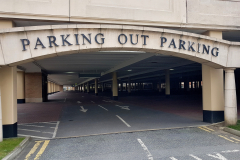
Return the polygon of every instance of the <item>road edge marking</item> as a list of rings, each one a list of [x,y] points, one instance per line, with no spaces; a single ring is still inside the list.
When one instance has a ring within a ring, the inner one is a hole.
[[[45,150],[48,145],[50,141],[51,140],[45,140],[45,141],[41,148],[34,159],[34,160],[38,160]]]
[[[58,121],[55,128],[52,138],[55,138],[56,136],[57,131],[59,126],[60,121]]]
[[[127,127],[131,127],[128,123],[123,120],[120,116],[116,115]]]

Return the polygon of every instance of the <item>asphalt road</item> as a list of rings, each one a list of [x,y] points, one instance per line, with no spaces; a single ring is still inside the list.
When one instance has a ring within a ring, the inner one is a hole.
[[[73,92],[60,93],[61,99],[59,103],[64,104],[59,121],[54,122],[27,124],[22,124],[18,126],[19,130],[22,134],[35,135],[34,139],[30,143],[16,159],[19,160],[77,160],[81,159],[86,160],[150,160],[156,159],[163,160],[209,160],[213,159],[220,160],[240,160],[240,138],[222,131],[219,127],[212,126],[204,127],[209,124],[193,119],[144,107],[109,100],[104,97],[98,97],[88,94]],[[195,126],[190,128],[185,128],[188,126]],[[34,133],[33,129],[39,131]],[[57,97],[57,94],[53,96]]]
[[[116,160],[171,160],[240,160],[240,138],[216,129],[212,126],[207,128],[190,128],[166,130],[150,131],[126,133],[104,135],[80,137],[76,138],[57,139],[37,141],[32,141],[16,160],[33,160],[37,157],[41,160]]]

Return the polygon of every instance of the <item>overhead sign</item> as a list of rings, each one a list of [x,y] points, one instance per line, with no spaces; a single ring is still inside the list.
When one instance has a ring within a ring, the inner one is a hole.
[[[104,44],[105,42],[104,33],[98,33],[94,36],[93,37],[91,33],[87,34],[73,34],[75,35],[68,34],[64,35],[60,35],[60,37],[52,36],[45,36],[48,40],[48,44],[43,44],[42,40],[38,37],[36,37],[35,41],[30,42],[30,40],[28,39],[20,39],[20,40],[22,44],[22,50],[26,52],[26,46],[30,45],[30,43],[34,43],[35,47],[34,49],[38,49],[41,48],[43,49],[47,47],[54,47],[65,46],[80,45],[79,43],[79,39],[81,38],[82,39],[82,43],[81,45],[86,45],[86,43],[92,44],[93,40],[94,41],[98,44]],[[164,47],[166,45],[170,48],[178,50],[186,50],[190,52],[196,52],[204,54],[210,54],[213,56],[217,57],[219,53],[219,48],[208,45],[198,43],[198,42],[187,41],[182,39],[174,39],[176,38],[169,39],[165,36],[161,36],[160,38],[159,36],[160,41],[159,45],[161,46],[159,47]],[[142,45],[144,46],[148,45],[148,39],[152,37],[148,35],[131,34],[127,34],[121,33],[123,34],[119,34],[116,38],[119,44],[124,45],[125,45],[129,40],[132,45],[137,45],[139,41],[140,37],[142,40]],[[70,36],[74,36],[75,41],[71,41],[71,42],[68,40]],[[61,39],[61,44],[60,44],[56,42],[57,38]],[[94,38],[94,40],[91,39]]]

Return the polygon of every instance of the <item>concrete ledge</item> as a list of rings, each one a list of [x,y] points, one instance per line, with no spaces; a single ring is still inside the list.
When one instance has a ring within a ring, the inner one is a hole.
[[[18,155],[27,145],[30,141],[31,139],[31,137],[27,137],[19,144],[20,145],[15,148],[15,149],[2,159],[3,160],[12,160],[16,158],[17,155],[18,157]]]
[[[226,127],[223,129],[226,133],[227,132],[233,134],[240,137],[240,131],[237,131],[237,130]]]

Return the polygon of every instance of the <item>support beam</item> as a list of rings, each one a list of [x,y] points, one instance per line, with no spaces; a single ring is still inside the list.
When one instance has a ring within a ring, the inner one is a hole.
[[[225,121],[225,125],[235,125],[237,122],[237,101],[236,94],[235,77],[234,72],[235,68],[228,68],[230,69],[225,69],[225,110],[224,115]]]
[[[168,99],[170,96],[170,70],[168,69],[166,70],[165,71],[165,94]]]
[[[128,81],[128,94],[131,94],[131,78],[129,76]]]
[[[117,78],[117,74],[118,73],[114,72],[112,74],[112,95],[113,93],[112,98],[114,100],[118,100],[118,85]]]
[[[25,103],[25,72],[23,71],[17,71],[17,102],[18,104]]]
[[[116,66],[105,72],[101,73],[101,76],[105,75],[112,72],[116,71],[125,67],[133,64],[148,58],[153,56],[156,54],[148,53],[144,53],[140,54],[131,59],[124,62],[119,65]]]
[[[0,127],[0,130],[3,129],[3,138],[16,137],[17,137],[17,91],[16,93],[17,87],[17,72],[16,67],[2,67],[0,70],[0,80],[1,96],[2,116],[2,122],[3,126]]]
[[[90,86],[88,81],[87,84],[87,93],[90,93]]]
[[[98,79],[96,77],[95,82],[95,95],[98,96]]]
[[[221,69],[215,69],[209,66],[202,64],[202,73],[203,89],[202,93],[203,101],[203,121],[205,122],[214,123],[224,121],[224,95],[223,76],[223,70]]]

